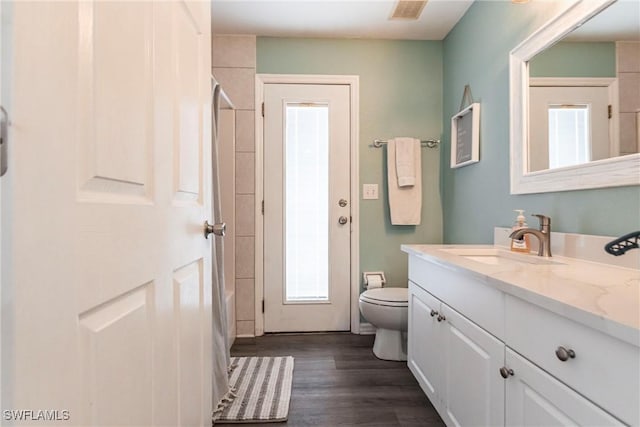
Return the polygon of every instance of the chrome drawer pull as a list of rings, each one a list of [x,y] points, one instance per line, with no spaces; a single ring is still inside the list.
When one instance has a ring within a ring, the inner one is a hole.
[[[438,312],[432,309],[430,313],[431,318],[432,317],[436,317],[434,316],[438,315]]]
[[[437,318],[438,322],[440,322],[444,320],[446,320],[446,318],[444,316],[440,315],[439,314]]]
[[[555,352],[555,353],[558,359],[563,362],[567,361],[567,360],[575,358],[576,355],[573,349],[567,349],[562,346],[559,346]]]

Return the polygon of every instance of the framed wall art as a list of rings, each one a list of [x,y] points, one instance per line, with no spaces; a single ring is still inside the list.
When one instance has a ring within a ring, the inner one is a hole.
[[[451,168],[457,168],[479,162],[479,135],[480,113],[480,103],[472,103],[451,118]]]

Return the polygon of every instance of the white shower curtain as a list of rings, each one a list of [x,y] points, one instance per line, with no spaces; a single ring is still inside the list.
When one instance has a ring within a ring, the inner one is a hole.
[[[228,378],[228,369],[230,362],[230,355],[228,341],[228,335],[223,257],[223,239],[218,236],[214,236],[212,263],[213,267],[212,288],[213,293],[212,298],[213,320],[212,330],[213,336],[213,404],[214,411],[221,410],[234,394],[230,393]],[[214,79],[212,97],[213,117],[212,140],[212,199],[213,219],[214,223],[222,222],[221,213],[218,154],[218,125],[220,92],[221,88]]]

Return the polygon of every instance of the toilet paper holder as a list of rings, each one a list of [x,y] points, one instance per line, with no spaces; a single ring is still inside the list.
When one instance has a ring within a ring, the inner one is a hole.
[[[369,278],[372,277],[376,277],[380,278],[383,287],[386,283],[386,279],[383,271],[377,271],[375,272],[363,272],[363,280],[365,287],[368,287],[369,283]]]

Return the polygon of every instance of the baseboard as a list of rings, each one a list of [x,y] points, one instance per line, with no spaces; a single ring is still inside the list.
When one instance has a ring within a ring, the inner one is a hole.
[[[376,327],[371,324],[367,322],[361,322],[360,325],[360,330],[359,334],[362,335],[372,335],[376,333]]]
[[[236,338],[253,338],[256,336],[253,334],[238,334],[237,333]]]

